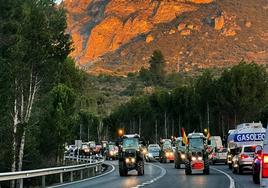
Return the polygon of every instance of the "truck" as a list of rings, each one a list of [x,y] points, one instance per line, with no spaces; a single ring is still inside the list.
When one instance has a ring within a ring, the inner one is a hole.
[[[185,172],[186,175],[191,175],[193,171],[197,171],[202,172],[206,175],[210,173],[209,162],[207,148],[207,140],[203,133],[190,133],[187,138],[188,138],[188,144],[186,148],[185,170]]]
[[[245,169],[251,169],[253,160],[253,155],[251,151],[253,151],[255,146],[260,145],[262,146],[265,135],[266,130],[262,125],[259,121],[259,123],[253,123],[244,123],[237,125],[236,129],[232,130],[229,131],[229,134],[227,142],[228,153],[227,156],[227,161],[230,169],[232,169],[234,173],[243,173],[244,168]]]
[[[129,135],[124,135],[119,138],[116,143],[116,144],[119,148],[118,158],[119,166],[119,175],[122,176],[127,176],[128,172],[132,170],[136,170],[139,176],[145,175],[144,174],[144,161],[145,159],[144,154],[140,146],[140,143],[143,144],[138,134],[127,134]]]

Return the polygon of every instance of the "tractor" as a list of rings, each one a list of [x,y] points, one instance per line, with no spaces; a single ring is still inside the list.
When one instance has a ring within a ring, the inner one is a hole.
[[[210,173],[209,168],[209,162],[207,148],[207,140],[203,134],[204,133],[192,133],[188,135],[188,143],[186,149],[185,169],[185,174],[187,175],[191,175],[193,171],[200,171],[204,173],[202,174],[208,174]]]
[[[138,134],[134,134],[130,135],[124,135],[120,137],[116,144],[119,148],[118,158],[119,162],[119,172],[120,176],[127,176],[128,172],[129,171],[133,170],[137,170],[139,176],[145,175],[144,174],[144,161],[145,159],[144,154],[141,147],[140,148],[140,143],[142,143],[143,144]]]

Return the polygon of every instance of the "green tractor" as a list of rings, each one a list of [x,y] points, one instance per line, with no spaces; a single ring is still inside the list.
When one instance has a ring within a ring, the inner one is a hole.
[[[204,133],[192,133],[188,135],[188,144],[186,148],[185,170],[185,172],[186,175],[191,175],[193,171],[202,171],[204,175],[205,174],[209,174],[210,173],[209,166],[209,162],[206,142],[208,142],[203,134]]]
[[[185,163],[186,153],[185,155],[186,149],[186,145],[183,143],[182,138],[183,137],[178,137],[175,141],[175,146],[174,157],[174,161],[175,167],[176,169],[180,169],[181,168],[181,164],[184,164]]]
[[[171,164],[174,160],[174,155],[172,147],[172,143],[171,139],[162,139],[160,142],[160,149],[161,147],[160,151],[159,155],[160,155],[159,159],[160,163],[165,163],[170,162]]]
[[[144,174],[144,154],[140,146],[140,136],[136,134],[132,135],[125,135],[121,137],[117,143],[119,147],[118,160],[119,158],[119,172],[120,176],[127,176],[128,172],[129,171],[133,170],[137,170],[139,176],[145,175]]]

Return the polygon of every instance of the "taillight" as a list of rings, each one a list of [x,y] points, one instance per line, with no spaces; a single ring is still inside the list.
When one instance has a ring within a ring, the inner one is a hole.
[[[263,157],[262,162],[262,177],[267,178],[268,178],[268,154],[263,154],[262,157]]]
[[[216,157],[216,153],[213,153],[212,156],[215,157]]]
[[[245,159],[249,157],[249,156],[245,154],[241,154],[240,157],[241,159]]]
[[[262,156],[260,155],[258,155],[257,158],[258,160],[262,160]]]

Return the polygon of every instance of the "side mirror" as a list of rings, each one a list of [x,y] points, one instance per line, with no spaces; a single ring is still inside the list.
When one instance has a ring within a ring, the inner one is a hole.
[[[258,145],[257,145],[255,149],[255,154],[259,155],[262,154],[262,148],[263,150],[262,146]]]

